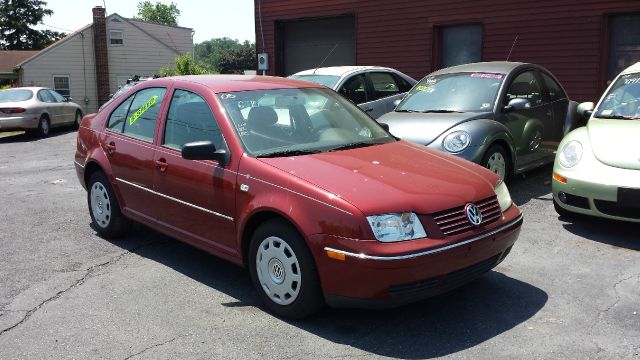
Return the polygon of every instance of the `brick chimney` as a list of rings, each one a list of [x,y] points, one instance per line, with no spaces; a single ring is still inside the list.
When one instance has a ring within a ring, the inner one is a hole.
[[[110,91],[109,84],[109,72],[107,46],[106,17],[105,17],[106,9],[100,6],[97,6],[92,9],[93,13],[93,24],[94,48],[98,101],[98,106],[100,106],[109,100],[109,95]]]

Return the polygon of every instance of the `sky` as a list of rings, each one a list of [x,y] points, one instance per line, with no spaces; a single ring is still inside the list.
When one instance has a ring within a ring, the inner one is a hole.
[[[199,43],[214,38],[228,37],[242,41],[247,40],[255,42],[254,17],[254,0],[233,0],[229,1],[221,0],[208,1],[186,0],[163,0],[162,3],[169,4],[173,1],[181,12],[177,25],[194,29],[194,43]],[[104,5],[102,0],[45,0],[47,3],[46,8],[53,10],[53,15],[42,19],[46,26],[40,25],[36,28],[67,32],[73,32],[92,22],[92,7],[106,5],[107,15],[117,13],[124,17],[131,18],[137,14],[137,5],[140,0],[104,0]],[[151,0],[154,4],[157,0]]]

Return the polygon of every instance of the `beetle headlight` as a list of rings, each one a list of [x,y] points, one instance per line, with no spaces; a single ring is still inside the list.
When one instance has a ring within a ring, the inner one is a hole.
[[[367,219],[377,240],[383,242],[393,242],[423,238],[427,236],[425,231],[420,221],[415,213],[409,212],[402,213],[394,213],[372,216],[368,216]]]
[[[558,160],[561,165],[566,168],[570,168],[576,165],[580,161],[583,151],[581,143],[575,140],[573,140],[564,145],[560,152]]]
[[[459,130],[451,133],[446,136],[443,141],[443,146],[446,150],[450,152],[455,153],[459,152],[465,149],[469,146],[471,138],[469,133],[463,130]]]
[[[496,193],[500,208],[502,212],[506,211],[512,204],[513,203],[508,189],[506,185],[502,180],[495,189],[495,193]]]

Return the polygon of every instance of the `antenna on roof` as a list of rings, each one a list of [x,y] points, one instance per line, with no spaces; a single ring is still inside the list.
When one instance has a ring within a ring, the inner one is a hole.
[[[508,55],[506,59],[506,61],[509,61],[510,57],[515,46],[518,39],[519,35],[516,35],[516,36],[513,42],[510,50]]]
[[[337,48],[338,44],[337,42],[331,50],[320,63],[314,70],[312,74],[315,75],[316,72],[318,68],[322,66],[327,59],[333,52],[336,48]]]

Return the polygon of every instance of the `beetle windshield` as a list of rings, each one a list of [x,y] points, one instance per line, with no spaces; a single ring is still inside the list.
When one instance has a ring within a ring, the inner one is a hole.
[[[259,90],[223,93],[217,95],[224,106],[248,154],[258,157],[268,157],[291,156],[341,150],[375,145],[395,141],[394,137],[389,134],[376,122],[350,102],[331,90],[318,88],[298,88],[294,89]]]
[[[320,84],[326,86],[330,88],[334,88],[340,78],[339,76],[327,75],[316,75],[313,74],[309,75],[293,75],[289,76],[289,78],[301,80],[308,81]]]
[[[620,76],[613,85],[596,111],[594,116],[598,118],[623,119],[640,119],[640,73],[633,73]]]
[[[0,102],[4,103],[5,102],[16,102],[29,100],[33,97],[33,93],[31,90],[23,89],[8,89],[6,90],[0,91]]]
[[[504,78],[504,74],[492,73],[473,73],[466,72],[462,73],[453,73],[430,76],[424,78],[410,90],[395,110],[399,112],[489,112],[493,110],[498,90]]]

